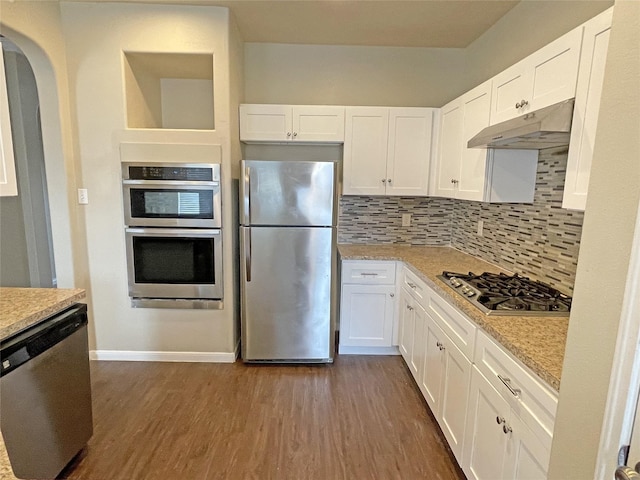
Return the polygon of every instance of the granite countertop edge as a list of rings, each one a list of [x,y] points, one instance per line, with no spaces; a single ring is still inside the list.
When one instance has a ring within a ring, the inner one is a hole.
[[[30,288],[11,288],[1,287],[0,292],[0,341],[18,332],[28,328],[78,302],[86,297],[85,289]]]
[[[569,318],[549,317],[490,316],[485,315],[459,295],[457,295],[431,272],[425,272],[416,265],[416,257],[453,254],[458,258],[468,257],[468,261],[474,265],[483,264],[487,267],[486,271],[500,272],[505,270],[448,246],[412,246],[385,244],[381,245],[339,244],[338,249],[342,260],[357,260],[402,261],[415,274],[437,293],[455,306],[491,337],[506,349],[523,364],[527,367],[556,392],[559,391],[565,339],[562,340],[562,355],[551,354],[552,369],[542,363],[537,357],[542,356],[549,361],[543,347],[533,355],[520,346],[513,334],[515,329],[504,328],[505,324],[531,321],[540,322],[563,322],[559,330],[564,330],[565,336]],[[440,269],[438,274],[447,269],[445,261]],[[473,267],[465,270],[474,270]],[[494,322],[501,325],[493,325]]]

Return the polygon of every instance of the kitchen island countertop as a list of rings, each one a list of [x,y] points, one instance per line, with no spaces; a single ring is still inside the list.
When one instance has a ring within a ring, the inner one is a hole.
[[[19,331],[34,325],[44,319],[59,312],[85,298],[85,289],[35,288],[17,288],[1,287],[0,292],[0,341]]]
[[[559,390],[569,317],[517,316],[497,316],[485,315],[436,277],[444,271],[465,272],[472,271],[476,273],[489,272],[506,272],[506,270],[450,247],[404,246],[391,244],[377,245],[365,245],[339,244],[338,249],[342,260],[383,260],[402,261],[431,288],[455,306],[535,373],[552,388],[557,392]]]
[[[85,297],[85,290],[79,289],[33,288],[12,288],[2,287],[0,291],[0,341],[15,333],[31,326],[67,308]],[[12,480],[16,478],[13,473],[7,453],[3,437],[0,434],[0,479]]]

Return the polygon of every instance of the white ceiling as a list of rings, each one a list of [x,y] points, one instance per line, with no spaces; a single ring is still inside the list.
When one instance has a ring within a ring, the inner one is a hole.
[[[521,0],[218,0],[88,0],[113,2],[224,6],[230,8],[236,20],[244,42],[345,45],[465,48],[517,4]]]

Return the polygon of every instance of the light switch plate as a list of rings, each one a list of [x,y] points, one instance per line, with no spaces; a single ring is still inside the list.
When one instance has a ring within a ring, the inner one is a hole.
[[[411,218],[413,216],[409,213],[405,213],[407,214],[402,214],[402,226],[405,227],[411,226]]]
[[[81,204],[85,205],[89,203],[88,197],[88,193],[87,189],[78,189],[78,203]]]

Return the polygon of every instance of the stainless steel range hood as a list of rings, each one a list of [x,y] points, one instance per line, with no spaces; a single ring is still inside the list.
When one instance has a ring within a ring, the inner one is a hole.
[[[569,144],[571,126],[574,103],[574,99],[570,99],[495,125],[487,127],[468,141],[468,148],[520,149],[527,149],[538,150],[555,147],[565,146]]]

